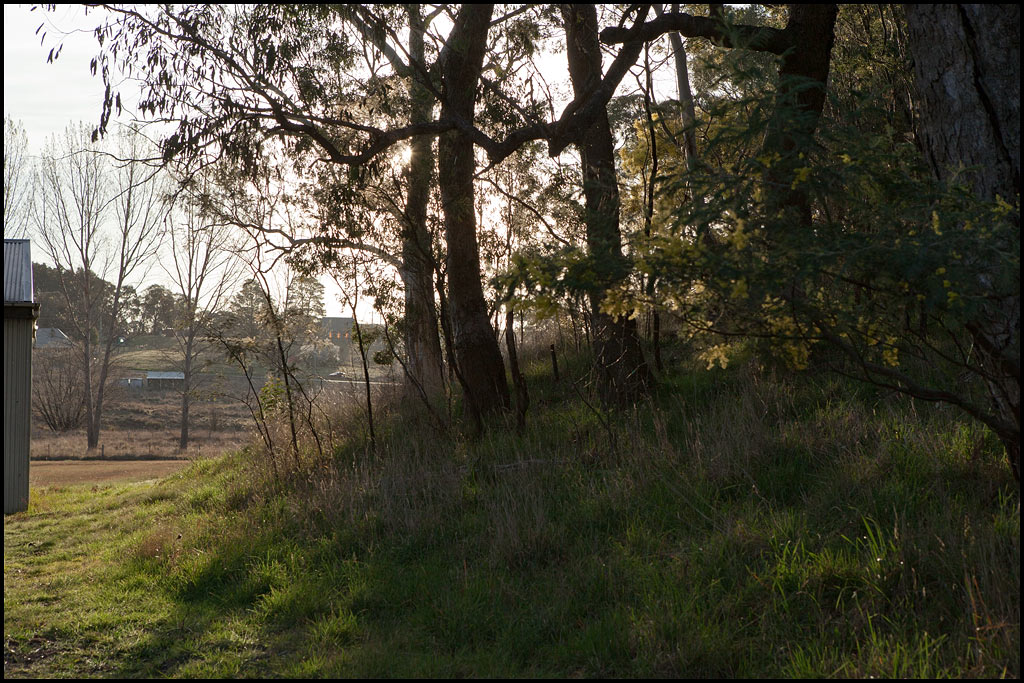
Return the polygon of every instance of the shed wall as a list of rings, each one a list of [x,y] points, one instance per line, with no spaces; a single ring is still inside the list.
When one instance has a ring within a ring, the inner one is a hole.
[[[26,510],[28,506],[29,482],[29,458],[31,427],[30,397],[31,393],[31,362],[33,318],[10,318],[5,316],[4,326],[4,514]]]

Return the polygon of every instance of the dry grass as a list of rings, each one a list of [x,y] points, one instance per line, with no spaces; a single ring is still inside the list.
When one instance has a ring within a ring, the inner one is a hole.
[[[251,419],[245,406],[238,401],[222,397],[216,400],[201,400],[193,403],[190,413],[190,448],[184,453],[179,450],[181,398],[176,392],[135,392],[117,391],[111,396],[104,411],[99,451],[88,454],[85,427],[60,434],[49,430],[38,416],[33,418],[32,458],[39,460],[74,459],[100,457],[108,459],[135,459],[194,458],[218,454],[238,448],[252,439]]]

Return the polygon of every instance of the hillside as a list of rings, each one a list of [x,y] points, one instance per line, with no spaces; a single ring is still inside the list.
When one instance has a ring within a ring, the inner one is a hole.
[[[5,519],[5,677],[78,676],[175,677],[568,676],[671,677],[1020,677],[1020,495],[995,438],[953,411],[825,377],[772,371],[751,361],[712,371],[686,370],[664,378],[651,400],[627,411],[610,412],[588,398],[578,359],[554,382],[543,362],[527,366],[532,403],[525,430],[495,424],[480,438],[438,432],[427,418],[377,406],[377,452],[369,450],[361,410],[351,407],[335,452],[320,457],[309,444],[297,466],[282,456],[272,465],[258,446],[206,461],[164,480],[117,486],[34,490],[29,511]]]

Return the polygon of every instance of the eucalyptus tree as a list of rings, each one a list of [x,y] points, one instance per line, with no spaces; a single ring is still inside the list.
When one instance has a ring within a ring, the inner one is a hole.
[[[478,421],[481,414],[508,407],[509,396],[503,360],[488,317],[481,278],[474,187],[475,162],[474,145],[471,135],[465,130],[454,129],[441,134],[438,145],[439,163],[439,186],[444,213],[444,226],[448,251],[447,258],[448,293],[452,314],[454,345],[459,379],[467,396],[467,400]],[[441,117],[472,122],[485,51],[493,6],[488,4],[471,4],[463,6],[456,18],[445,50],[439,58],[442,89]]]
[[[602,307],[607,292],[623,283],[629,275],[630,267],[623,254],[619,221],[620,201],[616,174],[614,142],[607,114],[602,111],[577,143],[582,157],[588,250],[594,276],[588,287],[599,377],[606,397],[629,401],[641,394],[649,381],[649,372],[640,346],[635,317],[629,314],[609,315]],[[589,5],[564,5],[562,11],[566,34],[569,70],[575,93],[579,96],[597,87],[601,79],[601,56],[596,7]]]
[[[401,10],[378,6],[193,6],[150,8],[107,6],[109,20],[95,30],[102,47],[94,65],[108,86],[99,129],[101,133],[119,106],[119,84],[123,75],[142,80],[143,94],[139,107],[143,115],[167,120],[176,126],[163,140],[163,156],[201,161],[211,156],[230,157],[249,173],[259,173],[264,145],[273,138],[296,160],[288,172],[305,172],[332,164],[345,167],[348,182],[334,184],[336,204],[352,206],[365,196],[365,188],[389,167],[389,154],[397,144],[427,135],[446,135],[437,152],[444,194],[470,192],[472,184],[453,180],[466,174],[464,152],[482,147],[490,164],[497,164],[531,140],[546,140],[553,156],[578,140],[604,109],[622,77],[638,56],[643,41],[629,33],[603,77],[581,92],[556,117],[553,105],[531,89],[510,94],[497,87],[509,74],[496,72],[497,82],[481,75],[494,64],[486,41],[520,37],[519,26],[530,26],[524,14],[549,10],[515,6],[494,19],[485,8],[441,6],[425,16],[409,10],[410,41],[401,40]],[[485,411],[508,404],[496,341],[486,340],[480,318],[479,286],[449,288],[457,360],[472,365],[464,374],[470,402]],[[447,275],[481,277],[475,249],[457,236],[469,234],[454,214],[446,220],[447,245]],[[417,56],[418,25],[440,11],[453,29],[433,49],[427,41],[422,63]],[[487,128],[476,123],[464,100],[516,115],[498,127]],[[339,239],[317,238],[327,249],[364,245],[343,235]],[[409,222],[419,222],[418,200],[406,205]],[[427,120],[426,91],[440,111]],[[417,242],[402,254],[424,253],[424,245]],[[481,49],[489,56],[479,69],[473,66]],[[415,111],[401,95],[403,91],[413,95]],[[452,68],[456,63],[470,68],[465,74]],[[425,163],[409,176],[421,178]],[[407,78],[417,82],[413,88],[402,87]],[[476,101],[477,84],[486,96]],[[445,211],[457,206],[446,200]]]
[[[371,247],[346,218],[365,200],[389,165],[387,154],[395,144],[412,139],[408,196],[403,208],[399,270],[406,284],[410,361],[415,383],[435,391],[440,383],[440,353],[432,292],[433,257],[425,216],[432,164],[429,135],[455,128],[454,122],[433,121],[432,112],[437,90],[427,65],[425,39],[429,19],[415,6],[406,9],[410,43],[393,39],[401,12],[392,8],[366,9],[358,6],[306,7],[261,6],[229,8],[203,5],[147,11],[130,7],[108,7],[113,19],[96,31],[105,46],[95,65],[109,81],[113,69],[143,77],[146,88],[139,109],[148,114],[165,116],[177,122],[177,130],[163,139],[164,156],[202,162],[211,155],[225,156],[251,175],[260,173],[266,139],[277,138],[293,162],[290,172],[343,176],[324,187],[328,209],[341,209],[303,244],[324,250]],[[472,345],[459,361],[474,367],[489,367],[485,374],[497,376],[494,353],[478,359]],[[118,105],[117,92],[110,89],[101,121],[101,131]],[[462,243],[454,245],[455,271],[479,271],[478,261],[460,265]],[[473,326],[460,318],[474,308],[456,304],[452,312],[461,329]],[[352,168],[350,173],[323,172],[320,162]],[[481,387],[471,391],[487,407],[492,389]],[[454,296],[460,303],[471,291]],[[467,369],[467,375],[475,379],[477,370]],[[447,54],[461,50],[449,46]]]
[[[141,299],[142,314],[141,325],[144,334],[158,335],[163,334],[164,330],[173,329],[179,319],[179,301],[174,292],[160,284],[154,284],[147,287],[143,291]]]
[[[747,86],[736,99],[722,98],[717,105],[732,112],[706,142],[707,155],[693,171],[680,172],[671,192],[690,187],[706,201],[679,206],[673,220],[639,259],[642,268],[662,279],[663,307],[693,324],[718,334],[764,337],[794,367],[822,366],[919,399],[948,403],[988,426],[1004,444],[1015,477],[1019,470],[1019,10],[973,6],[916,6],[881,14],[880,41],[868,35],[873,19],[835,24],[838,12],[819,6],[790,6],[784,28],[733,23],[730,9],[714,18],[667,12],[640,29],[649,38],[676,29],[688,37],[708,37],[729,48],[727,55],[750,49],[779,55],[777,65],[746,62],[731,77]],[[826,106],[832,44],[850,40],[841,51],[844,69]],[[914,121],[901,114],[905,93],[913,99]],[[723,348],[712,348],[705,358],[725,363]],[[885,98],[875,96],[876,85],[889,89]],[[618,32],[607,29],[602,36],[613,41]],[[892,58],[892,42],[903,54]]]
[[[915,92],[919,109],[916,128],[930,169],[941,181],[964,185],[969,193],[984,202],[996,202],[1004,230],[992,229],[983,250],[964,253],[958,264],[968,277],[974,277],[984,297],[964,322],[980,362],[966,365],[987,385],[992,409],[961,401],[957,391],[947,391],[934,398],[953,402],[991,427],[1004,444],[1013,471],[1019,482],[1020,400],[1020,285],[1019,281],[1020,139],[1020,5],[914,5],[906,7],[909,50],[913,56]],[[952,229],[962,234],[968,226],[954,224]]]

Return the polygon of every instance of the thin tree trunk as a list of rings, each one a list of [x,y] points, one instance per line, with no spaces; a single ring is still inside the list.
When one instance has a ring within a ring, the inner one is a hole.
[[[371,447],[371,449],[376,450],[376,442],[373,413],[371,388],[365,347],[355,307],[353,304],[353,321],[357,338],[359,351],[364,377],[365,395],[367,410],[368,425]]]
[[[294,407],[290,378],[290,372],[282,338],[281,323],[274,313],[275,337],[285,390],[293,458],[297,467],[299,460],[299,449],[297,441],[297,431],[295,422]],[[270,305],[269,296],[268,297],[268,305]]]
[[[677,91],[682,129],[684,156],[688,170],[693,170],[697,160],[696,133],[694,128],[695,120],[695,108],[688,73],[687,55],[681,35],[674,31],[667,34],[672,48],[675,67]],[[674,4],[672,10],[675,14],[679,12],[679,4]],[[656,13],[661,14],[661,5],[655,4]]]
[[[93,391],[93,379],[92,346],[89,336],[92,332],[86,328],[86,337],[83,343],[83,366],[84,372],[86,421],[87,443],[87,450],[91,451],[98,447],[99,429],[98,421],[95,419],[96,415]]]
[[[183,452],[187,450],[189,438],[190,406],[191,402],[194,332],[191,326],[187,332],[188,337],[185,344],[184,353],[182,407],[179,443],[179,450]]]
[[[659,166],[658,145],[652,106],[653,82],[649,57],[649,48],[645,46],[645,58],[646,88],[644,94],[644,105],[647,122],[651,167],[648,182],[645,186],[646,201],[644,215],[644,238],[649,241],[652,235],[656,188]],[[657,307],[652,306],[650,313],[650,337],[653,353],[655,369],[658,373],[663,373],[660,336],[660,315]],[[656,279],[652,274],[644,285],[645,293],[650,301],[655,297]]]
[[[517,427],[522,430],[525,426],[525,417],[529,404],[529,395],[525,380],[520,369],[517,352],[514,325],[514,312],[510,304],[506,307],[505,326],[505,336],[510,368],[516,392],[516,403],[515,407]]]

